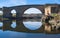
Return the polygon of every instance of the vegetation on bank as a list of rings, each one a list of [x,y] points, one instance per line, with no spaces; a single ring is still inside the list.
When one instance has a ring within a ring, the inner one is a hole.
[[[49,20],[50,21],[46,20],[50,23],[49,24],[53,25],[57,25],[58,26],[59,25],[60,27],[60,14],[58,14],[54,13],[50,15],[50,16],[54,17]],[[45,21],[46,17],[45,15],[44,18],[42,20],[43,25],[45,25]]]

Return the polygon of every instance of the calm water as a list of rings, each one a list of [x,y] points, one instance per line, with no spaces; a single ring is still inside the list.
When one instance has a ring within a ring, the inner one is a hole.
[[[29,29],[29,30],[37,30],[38,29],[41,28],[42,25],[41,21],[33,20],[32,22],[31,20],[26,20],[26,21],[12,21],[12,20],[8,20],[6,21],[6,20],[2,22],[0,22],[0,38],[60,38],[60,34],[47,34],[42,32],[42,33],[27,33],[27,32],[20,32],[21,29],[20,28],[22,28],[22,27],[19,27],[19,25],[22,25],[23,26],[24,25],[24,27],[26,27],[27,29]],[[22,29],[23,31],[24,29]],[[17,28],[15,29],[15,28]],[[17,27],[18,27],[18,28]],[[17,29],[17,30],[16,30]]]

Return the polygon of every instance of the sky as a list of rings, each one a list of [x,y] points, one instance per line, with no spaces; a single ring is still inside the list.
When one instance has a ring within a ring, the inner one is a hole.
[[[60,0],[0,0],[0,7],[7,6],[7,7],[19,5],[24,5],[35,4],[41,4],[52,3],[56,3],[60,4]]]

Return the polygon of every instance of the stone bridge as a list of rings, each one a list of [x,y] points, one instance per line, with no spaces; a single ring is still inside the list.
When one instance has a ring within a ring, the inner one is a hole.
[[[27,9],[31,8],[35,8],[39,9],[42,13],[43,14],[47,15],[47,13],[51,14],[52,13],[56,13],[60,12],[60,4],[46,4],[44,5],[22,5],[18,6],[6,7],[1,8],[2,12],[3,10],[3,15],[4,19],[6,17],[12,17],[11,11],[14,10],[16,10],[16,17],[18,18],[22,17],[22,16]]]
[[[47,13],[51,14],[52,13],[60,13],[60,5],[58,4],[47,4],[43,5],[24,5],[18,6],[8,7],[4,7],[1,9],[0,10],[4,11],[3,12],[3,18],[8,17],[12,17],[11,11],[14,9],[15,11],[16,9],[17,14],[16,12],[16,16],[19,20],[20,17],[22,17],[22,16],[24,13],[24,11],[30,8],[36,8],[40,10],[41,10],[42,14],[48,15],[47,14]],[[18,20],[16,21],[17,25],[16,28],[13,28],[11,27],[12,21],[3,21],[3,25],[2,29],[5,30],[9,30],[21,32],[32,32],[37,33],[35,32],[41,33],[39,32],[44,32],[44,30],[43,26],[40,26],[42,27],[37,30],[30,30],[25,27],[24,26],[24,25],[22,21],[18,21]],[[9,22],[9,23],[8,24],[8,22]]]
[[[12,17],[11,11],[14,9],[14,11],[15,9],[17,13],[16,14],[17,19],[18,18],[22,17],[22,16],[24,13],[24,11],[30,8],[37,8],[43,12],[44,14],[44,6],[42,5],[21,5],[23,6],[19,6],[9,7],[3,7],[3,14],[4,12],[3,17]]]

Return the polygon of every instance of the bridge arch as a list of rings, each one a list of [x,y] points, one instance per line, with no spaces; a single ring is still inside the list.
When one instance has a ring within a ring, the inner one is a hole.
[[[40,10],[37,8],[33,8],[35,7],[31,8],[29,8],[23,12],[25,13],[23,14],[42,14],[41,10]]]
[[[3,15],[3,11],[0,11],[1,15]]]
[[[3,17],[12,17],[11,12],[11,10],[14,10],[12,9],[16,10],[17,14],[16,12],[16,16],[19,20],[20,16],[21,18],[22,16],[26,10],[31,9],[29,8],[34,8],[35,9],[36,7],[37,11],[39,9],[44,15],[45,10],[44,12],[44,6],[42,5],[21,5],[23,6],[18,6],[8,7],[4,7],[3,10]]]
[[[12,9],[11,11],[12,17],[16,17],[16,13],[17,13],[15,9]]]

